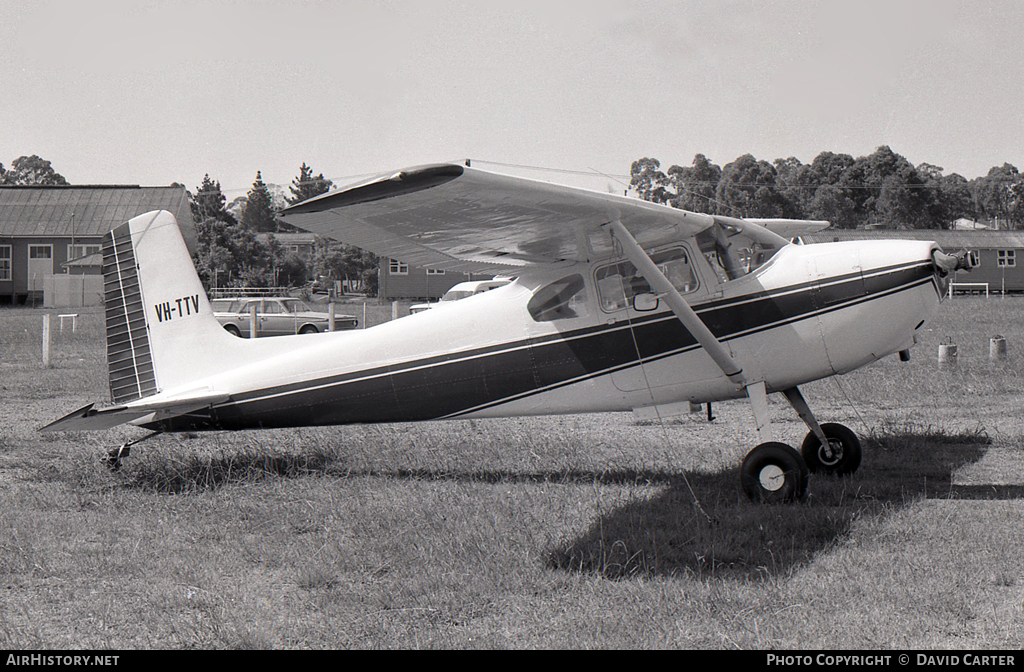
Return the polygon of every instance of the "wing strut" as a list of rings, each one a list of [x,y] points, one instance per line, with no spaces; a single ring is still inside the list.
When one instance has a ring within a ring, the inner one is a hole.
[[[744,387],[751,402],[755,423],[761,442],[773,441],[767,399],[767,392],[763,380],[752,381],[747,379],[742,369],[725,346],[719,341],[637,242],[621,222],[613,221],[607,224],[614,238],[620,245],[624,253],[660,298],[664,299],[675,315],[696,339],[729,380]]]

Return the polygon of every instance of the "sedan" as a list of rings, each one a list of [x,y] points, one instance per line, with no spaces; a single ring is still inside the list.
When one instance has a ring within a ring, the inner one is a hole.
[[[216,299],[212,301],[215,316],[224,329],[236,336],[246,337],[250,335],[251,310],[256,307],[257,337],[317,333],[329,330],[330,317],[328,313],[312,310],[303,300],[287,297],[235,297],[237,298]],[[352,329],[358,326],[358,320],[352,315],[335,314],[335,330]]]

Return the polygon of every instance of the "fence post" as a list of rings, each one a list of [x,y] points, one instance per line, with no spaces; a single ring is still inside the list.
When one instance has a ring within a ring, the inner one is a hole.
[[[42,361],[44,368],[50,368],[51,335],[51,317],[48,313],[43,315],[42,340]]]

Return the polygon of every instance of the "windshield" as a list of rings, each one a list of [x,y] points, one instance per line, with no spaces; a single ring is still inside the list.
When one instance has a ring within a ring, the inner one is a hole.
[[[723,282],[743,277],[765,264],[782,247],[788,243],[785,239],[759,226],[747,224],[739,220],[725,220],[716,217],[715,224],[696,235],[698,246],[719,278]]]

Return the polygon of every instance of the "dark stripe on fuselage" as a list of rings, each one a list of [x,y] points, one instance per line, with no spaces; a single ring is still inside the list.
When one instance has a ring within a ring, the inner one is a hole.
[[[213,408],[208,415],[184,417],[150,425],[170,432],[191,429],[229,429],[422,420],[454,416],[486,408],[679,354],[700,346],[674,314],[661,312],[624,321],[462,352],[446,354],[236,395],[230,403]],[[726,341],[813,317],[931,282],[932,264],[919,263],[832,278],[823,283],[810,282],[732,299],[716,300],[694,306],[697,313],[717,338]]]

